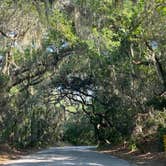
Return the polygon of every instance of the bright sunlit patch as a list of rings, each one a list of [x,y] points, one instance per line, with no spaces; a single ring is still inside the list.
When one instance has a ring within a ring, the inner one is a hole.
[[[75,163],[69,162],[64,162],[65,165],[75,165]]]
[[[52,157],[51,160],[73,160],[69,157]]]
[[[21,164],[29,163],[33,163],[31,164],[38,163],[45,163],[46,162],[47,163],[55,161],[60,161],[69,160],[73,160],[69,157],[67,157],[61,156],[63,157],[59,156],[61,157],[49,157],[48,159],[46,158],[47,159],[40,157],[42,158],[37,158],[37,156],[35,160],[35,158],[33,159],[30,158],[26,159],[22,159],[15,161],[10,161],[5,164],[5,165],[8,164],[18,164],[23,163]]]
[[[105,166],[103,164],[91,163],[88,164],[91,166]]]
[[[23,163],[21,164],[29,163],[33,163],[31,164],[35,163],[39,163],[40,161],[40,163],[47,162],[52,162],[52,160],[43,160],[29,159],[19,159],[21,160],[14,161],[10,161],[5,164],[5,165],[8,164],[16,164],[19,163],[17,164]]]

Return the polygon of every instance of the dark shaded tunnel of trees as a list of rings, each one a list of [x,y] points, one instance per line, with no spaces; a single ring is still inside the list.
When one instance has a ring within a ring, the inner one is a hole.
[[[60,142],[64,142],[76,145],[85,145],[97,144],[101,145],[110,144],[118,144],[126,142],[130,146],[134,145],[143,150],[147,148],[152,148],[163,151],[163,137],[166,133],[166,29],[165,25],[166,21],[166,8],[164,0],[117,0],[94,0],[33,0],[29,1],[25,0],[2,0],[0,6],[0,144],[6,143],[19,148],[23,148],[56,144]]]

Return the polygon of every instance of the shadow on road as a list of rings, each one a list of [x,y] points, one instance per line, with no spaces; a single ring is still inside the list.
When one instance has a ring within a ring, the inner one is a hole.
[[[84,146],[85,147],[67,147],[55,148],[51,148],[47,150],[39,152],[35,154],[27,156],[19,160],[16,160],[11,162],[7,164],[4,165],[7,166],[130,166],[128,162],[125,161],[112,156],[103,154],[97,153]],[[90,148],[95,150],[95,148],[94,147]]]

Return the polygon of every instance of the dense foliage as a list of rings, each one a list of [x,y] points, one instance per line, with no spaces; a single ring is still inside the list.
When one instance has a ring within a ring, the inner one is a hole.
[[[164,0],[126,0],[122,1],[110,0],[69,0],[48,0],[34,0],[30,1],[24,0],[3,0],[0,6],[0,74],[0,139],[1,143],[6,142],[19,147],[37,146],[65,141],[74,144],[92,144],[96,143],[103,144],[121,143],[125,141],[135,145],[141,149],[145,141],[158,141],[161,145],[163,135],[165,134],[166,122],[166,31],[165,23],[166,21],[166,8]]]

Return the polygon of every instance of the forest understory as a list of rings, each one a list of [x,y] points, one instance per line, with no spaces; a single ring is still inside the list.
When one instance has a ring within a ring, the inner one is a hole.
[[[1,160],[18,157],[29,149],[34,149],[55,145],[59,142],[66,142],[72,145],[98,145],[102,147],[110,145],[114,145],[115,149],[108,151],[112,154],[142,162],[146,160],[149,162],[164,161],[164,151],[166,151],[166,23],[166,5],[164,0],[44,0],[1,0],[0,7],[0,144]],[[129,149],[123,149],[120,145],[122,144]]]

